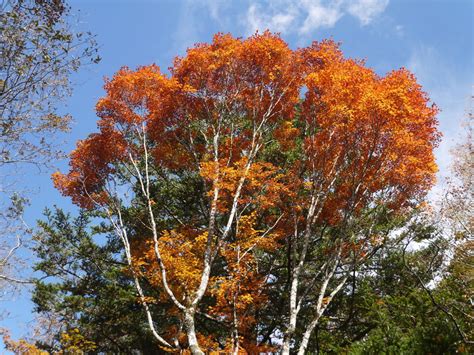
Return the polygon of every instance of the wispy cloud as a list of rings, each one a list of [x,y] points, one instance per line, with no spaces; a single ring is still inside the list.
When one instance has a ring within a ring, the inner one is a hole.
[[[211,1],[207,2],[213,6],[207,9],[201,5],[208,5],[194,0],[184,0],[179,12],[179,15],[177,21],[176,31],[172,34],[173,44],[169,49],[168,53],[170,57],[177,55],[183,55],[187,48],[191,47],[195,43],[199,42],[200,36],[204,31],[204,26],[203,22],[199,20],[199,16],[195,16],[204,11],[218,14],[217,2]]]
[[[330,28],[334,26],[337,22],[343,15],[343,12],[341,8],[341,3],[336,1],[328,5],[324,5],[318,1],[305,0],[301,2],[302,13],[303,11],[307,14],[302,26],[299,29],[299,33],[306,34],[320,27],[325,27]]]
[[[180,43],[177,49],[181,51],[194,41],[205,26],[206,21],[211,21],[218,29],[223,31],[236,23],[241,27],[246,35],[252,35],[257,31],[262,32],[268,30],[285,34],[295,34],[303,38],[322,28],[333,28],[343,16],[356,17],[362,26],[367,26],[384,12],[390,0],[238,0],[183,0],[180,10],[179,24],[178,29],[174,35],[176,42]]]
[[[345,15],[356,17],[362,26],[368,25],[375,19],[383,13],[390,0],[334,0],[330,1],[326,0],[275,0],[271,1],[267,0],[261,0],[259,1],[253,1],[249,6],[243,21],[247,34],[252,34],[257,30],[262,31],[268,29],[275,32],[288,33],[297,33],[303,35],[308,34],[320,28],[329,28],[334,27],[339,20]]]
[[[365,26],[371,23],[373,19],[382,14],[388,5],[389,0],[357,0],[355,1],[351,1],[347,9],[350,14],[355,17],[360,21],[361,25]]]
[[[204,4],[207,9],[208,14],[211,19],[222,25],[228,25],[229,17],[224,15],[229,6],[232,2],[225,0],[193,0],[200,5]]]
[[[254,33],[258,30],[262,31],[268,29],[275,32],[287,33],[291,30],[290,26],[294,23],[298,15],[298,11],[297,7],[291,4],[284,10],[272,6],[264,8],[261,3],[255,3],[250,5],[247,11],[246,16],[244,21],[248,35]]]

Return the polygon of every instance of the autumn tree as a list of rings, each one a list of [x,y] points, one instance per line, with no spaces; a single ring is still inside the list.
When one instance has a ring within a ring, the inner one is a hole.
[[[46,355],[47,353],[38,348],[33,344],[30,343],[23,339],[16,341],[12,339],[8,331],[4,329],[0,329],[0,335],[2,335],[2,339],[5,345],[6,349],[16,354],[23,354],[42,355]]]
[[[48,156],[55,156],[56,150],[50,138],[45,140],[45,135],[68,129],[69,117],[59,115],[56,111],[58,100],[67,96],[70,92],[70,74],[78,70],[80,66],[90,60],[97,61],[96,52],[97,48],[92,36],[88,33],[74,32],[68,22],[71,15],[69,6],[63,1],[52,1],[6,0],[1,2],[0,29],[1,36],[0,91],[1,132],[0,138],[1,165],[25,162],[38,164]]]
[[[474,221],[473,210],[474,198],[473,173],[474,169],[473,162],[474,149],[473,145],[474,135],[474,96],[470,96],[470,107],[462,124],[463,128],[459,143],[454,146],[451,152],[452,162],[450,167],[451,173],[446,180],[446,185],[440,203],[440,215],[445,221],[450,233],[455,235],[457,240],[468,240],[474,235]]]
[[[51,160],[60,157],[57,142],[54,138],[57,134],[68,130],[70,122],[68,115],[58,113],[58,104],[71,93],[70,75],[89,62],[98,62],[97,47],[92,34],[73,30],[72,12],[66,2],[61,0],[2,0],[0,6],[0,180],[0,283],[21,281],[14,266],[20,262],[13,260],[15,253],[23,244],[22,238],[29,229],[22,220],[23,207],[27,204],[26,193],[18,189],[18,183],[25,172],[24,168],[37,168],[40,172]]]
[[[283,346],[283,353],[288,353],[293,332],[296,328],[298,315],[307,300],[307,295],[318,294],[317,299],[309,304],[313,314],[308,323],[302,326],[305,330],[297,353],[303,354],[314,329],[327,306],[347,280],[348,275],[376,251],[388,237],[389,230],[381,228],[384,219],[392,218],[414,206],[433,183],[436,169],[432,150],[438,138],[436,127],[436,107],[429,105],[427,96],[422,92],[413,75],[405,69],[391,72],[385,77],[379,77],[361,62],[343,58],[339,49],[330,42],[323,42],[302,50],[304,68],[308,71],[305,80],[307,90],[302,107],[302,116],[306,122],[307,130],[303,145],[306,166],[304,171],[306,184],[301,194],[304,198],[296,204],[301,211],[294,211],[301,223],[293,223],[292,254],[289,258],[291,281],[289,322]],[[300,283],[304,274],[314,269],[319,271],[310,277],[301,291]]]
[[[167,76],[155,64],[134,70],[123,68],[105,84],[106,95],[97,104],[99,132],[80,142],[71,155],[69,174],[54,174],[55,186],[82,208],[103,212],[123,244],[127,264],[151,331],[160,346],[168,350],[188,349],[194,354],[223,349],[236,354],[240,351],[251,353],[265,350],[283,333],[281,353],[305,353],[314,330],[324,313],[350,276],[369,260],[389,238],[393,229],[389,221],[400,218],[417,206],[433,183],[436,169],[432,152],[439,138],[436,117],[437,111],[410,72],[403,68],[380,77],[358,60],[346,59],[336,43],[331,41],[315,42],[307,48],[292,51],[279,36],[266,32],[243,40],[218,33],[211,44],[198,44],[174,62]],[[268,307],[272,295],[281,294],[283,322],[262,326],[259,319],[262,310]],[[173,304],[169,314],[177,319],[176,326],[160,333],[156,326],[163,321],[151,309],[151,304],[164,299]],[[201,319],[221,323],[221,332],[217,335],[198,327]],[[143,285],[152,285],[159,295],[150,298]]]

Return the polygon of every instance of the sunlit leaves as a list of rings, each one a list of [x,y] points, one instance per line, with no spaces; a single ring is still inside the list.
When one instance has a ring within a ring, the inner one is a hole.
[[[403,68],[382,78],[361,61],[345,58],[338,45],[332,41],[315,42],[307,48],[293,50],[277,35],[267,32],[244,39],[218,33],[210,44],[197,44],[174,62],[169,75],[164,75],[155,64],[135,69],[123,68],[105,84],[106,95],[97,104],[99,132],[80,142],[71,156],[69,173],[54,175],[56,187],[80,206],[90,209],[105,207],[108,214],[117,213],[121,219],[125,209],[132,210],[136,220],[120,228],[131,234],[132,270],[159,291],[160,301],[173,300],[169,314],[178,317],[198,309],[228,327],[216,333],[199,331],[199,340],[209,348],[242,346],[250,352],[263,351],[265,344],[258,344],[258,311],[268,306],[270,280],[279,279],[271,270],[278,263],[292,272],[292,263],[301,256],[301,266],[310,258],[313,263],[300,274],[309,281],[307,296],[318,280],[318,266],[330,279],[341,261],[350,260],[356,265],[381,246],[387,233],[386,216],[403,213],[418,202],[433,184],[436,170],[433,151],[439,139],[436,117],[437,111],[410,72]],[[319,302],[323,313],[335,295],[324,297],[325,287]],[[172,325],[166,334],[181,341],[180,329]],[[110,190],[110,185],[131,194],[120,198]],[[192,204],[179,202],[181,188]],[[288,262],[277,261],[287,247]],[[143,298],[143,303],[156,303],[158,298]],[[206,294],[206,302],[198,295],[202,291]],[[302,303],[310,315],[312,308]]]

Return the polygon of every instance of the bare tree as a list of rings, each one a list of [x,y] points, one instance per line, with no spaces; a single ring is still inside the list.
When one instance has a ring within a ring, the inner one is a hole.
[[[71,120],[70,115],[57,113],[58,104],[71,93],[70,75],[86,63],[99,61],[96,42],[90,33],[75,32],[70,22],[71,14],[69,6],[62,0],[3,0],[0,5],[0,282],[25,282],[15,275],[17,270],[12,268],[15,255],[23,243],[22,239],[29,230],[22,219],[23,208],[27,202],[25,190],[21,191],[21,179],[29,172],[25,168],[37,167],[39,172],[60,155],[55,134],[68,131]]]

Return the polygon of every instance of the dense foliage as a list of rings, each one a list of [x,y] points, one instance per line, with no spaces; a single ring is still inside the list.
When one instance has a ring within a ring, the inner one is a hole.
[[[53,176],[56,187],[82,209],[76,218],[56,208],[46,211],[35,235],[36,270],[38,274],[33,295],[40,330],[35,343],[3,337],[8,349],[18,353],[194,353],[316,353],[387,354],[472,353],[472,213],[471,144],[461,145],[446,196],[438,211],[428,209],[423,198],[434,182],[435,166],[433,150],[439,139],[435,108],[412,74],[403,68],[381,77],[365,66],[364,62],[344,57],[338,45],[331,41],[315,42],[307,48],[291,50],[279,36],[266,32],[242,40],[218,33],[211,44],[199,44],[175,61],[167,76],[155,65],[121,70],[105,84],[106,95],[97,104],[99,131],[80,142],[70,157],[70,172]]]
[[[440,231],[424,218],[417,217],[403,234],[387,243],[358,274],[353,274],[345,287],[330,305],[324,319],[317,327],[308,348],[309,353],[392,354],[440,354],[469,353],[469,344],[465,344],[456,329],[456,324],[434,303],[412,272],[416,271],[425,284],[430,284],[440,277],[449,248],[446,239],[440,236]],[[37,237],[37,254],[41,260],[35,268],[46,276],[37,282],[33,298],[37,311],[50,322],[42,324],[42,329],[50,329],[48,335],[36,345],[50,353],[64,350],[63,335],[76,330],[95,347],[88,352],[127,353],[134,351],[145,354],[152,354],[158,351],[142,314],[132,278],[124,269],[126,262],[120,255],[120,247],[115,237],[101,226],[96,227],[84,213],[74,219],[59,210],[49,211]],[[439,304],[455,312],[455,320],[464,332],[470,332],[470,303],[465,295],[466,287],[458,284],[463,281],[453,269],[462,261],[455,257],[450,263],[442,280],[431,291]],[[270,306],[260,310],[259,319],[261,328],[270,329],[282,321],[282,294],[269,293]],[[163,331],[174,323],[169,316],[171,303],[150,303],[154,314],[165,313],[158,326]],[[204,317],[199,319],[199,324],[209,332],[218,334],[224,331],[221,325]],[[405,249],[412,239],[426,244],[413,250]],[[153,295],[153,289],[147,286],[147,292]]]
[[[105,85],[106,95],[97,105],[99,131],[80,142],[71,156],[69,173],[53,175],[56,187],[80,206],[105,218],[121,245],[125,264],[122,271],[131,278],[153,337],[163,351],[189,350],[194,354],[219,350],[253,353],[280,349],[283,355],[292,351],[302,354],[313,347],[315,330],[325,323],[334,302],[364,275],[364,270],[382,253],[396,231],[402,231],[434,181],[436,169],[433,152],[439,138],[436,116],[437,111],[410,72],[402,68],[380,77],[358,60],[346,59],[336,43],[326,40],[293,52],[279,36],[266,32],[243,40],[218,33],[211,44],[198,44],[183,57],[175,60],[170,76],[164,75],[155,64],[134,70],[123,68]]]

